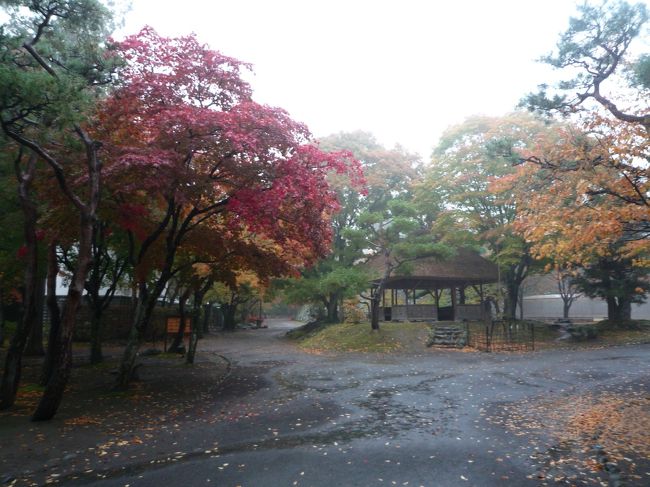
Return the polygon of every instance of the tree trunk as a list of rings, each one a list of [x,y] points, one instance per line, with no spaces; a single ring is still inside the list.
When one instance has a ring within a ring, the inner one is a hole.
[[[615,321],[625,321],[631,319],[631,301],[628,299],[624,299],[612,297],[607,297],[608,313],[608,320]]]
[[[152,292],[147,287],[146,282],[140,283],[137,295],[137,304],[128,340],[121,361],[115,386],[115,390],[123,390],[127,388],[129,383],[132,379],[135,362],[141,341],[151,321],[151,318],[158,299],[162,293],[165,285],[169,278],[168,272],[163,272],[159,277]]]
[[[199,338],[203,338],[203,336],[209,333],[209,324],[211,320],[212,308],[210,304],[203,305],[202,321],[201,330],[200,328]]]
[[[514,282],[507,283],[506,295],[506,299],[504,305],[504,318],[515,320],[516,318],[516,310],[519,293],[519,285]]]
[[[35,172],[36,158],[33,154],[29,159],[26,171],[22,171],[20,167],[22,157],[18,158],[15,163],[16,173],[19,180],[18,193],[22,211],[24,216],[25,261],[23,307],[23,314],[17,325],[15,333],[10,343],[5,360],[5,365],[0,387],[0,409],[7,409],[14,404],[21,376],[22,358],[26,343],[36,320],[36,299],[38,283],[37,273],[38,268],[36,228],[37,216],[36,207],[29,194],[32,180]]]
[[[380,303],[378,299],[373,298],[371,301],[371,330],[375,331],[379,331],[379,325]]]
[[[46,289],[46,276],[42,276],[37,279],[37,293],[35,297],[35,316],[33,325],[24,352],[26,356],[45,356],[45,351],[43,345],[43,330],[44,322],[43,317]]]
[[[85,282],[92,257],[92,238],[94,213],[81,215],[77,268],[74,271],[70,282],[66,301],[61,322],[60,347],[60,352],[55,359],[51,374],[42,397],[32,418],[33,421],[49,420],[55,415],[61,402],[70,374],[72,362],[72,340],[78,311],[84,291]]]
[[[338,293],[329,293],[329,299],[327,302],[327,323],[335,323],[339,322],[338,305]]]
[[[0,286],[0,348],[4,347],[5,335],[5,325],[4,304],[4,298],[2,290]],[[1,282],[0,285],[1,287]]]
[[[224,330],[229,331],[234,331],[236,326],[236,322],[235,318],[236,314],[236,308],[237,308],[236,304],[232,304],[228,303],[222,305],[223,315],[223,322],[224,322],[223,326]]]
[[[176,353],[180,353],[183,342],[183,338],[185,334],[186,326],[186,315],[185,306],[191,292],[191,288],[187,288],[181,295],[179,299],[179,306],[178,304],[180,320],[179,328],[170,345],[167,352]]]
[[[569,318],[570,308],[573,302],[569,299],[563,299],[563,316],[564,320]]]
[[[371,296],[370,305],[371,330],[375,331],[379,331],[380,312],[381,306],[381,296],[383,292],[383,281],[379,287],[375,289]]]
[[[49,332],[47,349],[41,372],[40,385],[45,386],[49,380],[52,373],[54,363],[60,353],[60,344],[61,318],[60,311],[56,294],[56,281],[59,270],[56,252],[56,243],[51,243],[48,247],[47,266],[48,264],[47,279],[47,305],[49,313]]]
[[[201,314],[203,297],[204,293],[197,291],[194,297],[193,310],[191,324],[191,331],[187,354],[186,355],[186,364],[193,364],[194,362],[199,336],[199,331],[201,320]]]

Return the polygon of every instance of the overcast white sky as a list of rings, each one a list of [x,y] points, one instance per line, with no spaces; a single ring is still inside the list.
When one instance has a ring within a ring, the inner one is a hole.
[[[446,127],[474,114],[499,115],[512,110],[522,96],[548,78],[549,69],[534,60],[552,49],[576,7],[572,0],[256,0],[133,0],[132,10],[127,14],[124,32],[134,33],[147,23],[165,35],[180,35],[195,32],[200,40],[225,54],[253,64],[255,75],[251,79],[257,101],[285,108],[296,119],[306,123],[317,137],[341,131],[364,130],[372,132],[389,148],[397,142],[427,159],[440,134]]]

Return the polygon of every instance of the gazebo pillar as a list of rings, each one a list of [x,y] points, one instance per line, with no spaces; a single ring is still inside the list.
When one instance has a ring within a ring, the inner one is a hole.
[[[452,315],[452,321],[456,321],[457,315],[457,291],[456,287],[452,286],[450,290],[451,292]]]

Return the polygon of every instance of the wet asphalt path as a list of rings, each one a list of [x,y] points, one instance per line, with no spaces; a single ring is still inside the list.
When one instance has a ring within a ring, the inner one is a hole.
[[[222,419],[188,424],[184,431],[196,448],[171,463],[151,464],[109,476],[96,484],[104,486],[204,485],[253,487],[260,486],[498,486],[557,485],[537,475],[541,465],[552,456],[554,439],[517,434],[488,419],[517,401],[544,400],[608,388],[647,388],[650,375],[650,345],[591,350],[539,352],[527,354],[484,354],[426,350],[414,355],[310,355],[299,352],[280,337],[295,324],[271,320],[269,330],[251,330],[218,337],[208,344],[213,350],[230,358],[233,364],[231,376],[222,384],[213,410]],[[586,486],[609,480],[596,472]]]

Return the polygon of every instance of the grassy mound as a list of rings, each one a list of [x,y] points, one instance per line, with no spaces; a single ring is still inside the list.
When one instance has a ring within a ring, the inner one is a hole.
[[[618,321],[610,320],[603,320],[597,323],[598,328],[602,331],[611,330],[639,330],[650,329],[650,321],[646,320],[622,320]]]
[[[380,323],[380,331],[371,331],[369,323],[353,324],[348,323],[338,324],[310,324],[288,332],[287,336],[298,343],[301,348],[315,352],[390,352],[412,350],[423,351],[427,333],[430,325],[423,323]]]

